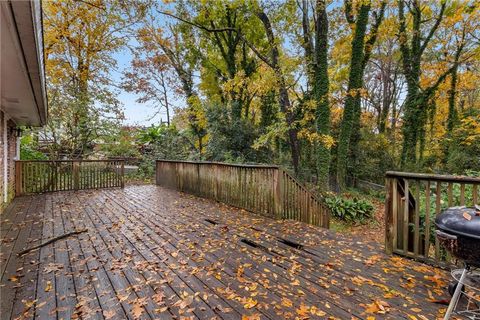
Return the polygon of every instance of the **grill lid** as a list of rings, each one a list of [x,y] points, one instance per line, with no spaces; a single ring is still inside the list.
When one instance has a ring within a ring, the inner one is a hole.
[[[476,214],[479,212],[476,208],[458,207],[452,207],[445,210],[440,214],[436,217],[435,222],[437,228],[450,233],[464,236],[480,240],[480,216]],[[464,213],[468,213],[471,217],[471,220],[469,220],[464,217]]]

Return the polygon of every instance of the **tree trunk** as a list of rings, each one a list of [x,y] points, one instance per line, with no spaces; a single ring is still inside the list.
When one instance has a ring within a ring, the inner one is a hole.
[[[361,5],[355,24],[355,32],[352,41],[352,49],[347,97],[346,97],[338,142],[337,155],[337,184],[341,190],[345,189],[348,154],[352,137],[353,125],[358,126],[360,121],[361,107],[361,90],[363,87],[363,64],[365,53],[364,49],[365,45],[365,38],[369,15],[370,8],[370,4],[366,3]]]
[[[418,99],[418,94],[416,86],[414,87],[409,86],[404,106],[404,116],[403,118],[404,124],[402,129],[403,133],[403,142],[401,158],[401,164],[402,168],[407,168],[413,169],[412,165],[416,165],[417,161],[416,152],[417,143],[418,139],[418,127],[422,124],[419,124],[420,109],[417,101]]]
[[[295,116],[291,109],[291,103],[289,97],[288,90],[286,86],[285,78],[279,63],[279,52],[271,23],[267,15],[263,11],[259,10],[257,13],[257,17],[261,20],[271,47],[270,54],[270,66],[273,70],[276,77],[279,94],[279,102],[281,111],[285,114],[287,126],[288,126],[288,133],[289,143],[291,151],[292,163],[295,173],[298,174],[299,166],[300,147],[298,141],[298,135],[297,130],[294,126]]]
[[[315,71],[314,47],[310,30],[309,11],[309,4],[306,0],[302,0],[302,21],[303,37],[303,41],[302,45],[304,49],[305,55],[305,59],[307,64],[306,68],[307,74],[307,78],[308,84],[307,91],[308,95],[312,90],[315,79]]]
[[[393,102],[392,91],[392,87],[390,75],[391,67],[389,62],[388,67],[382,66],[381,74],[382,80],[382,96],[381,109],[378,120],[378,125],[379,133],[384,134],[386,130],[386,126],[388,117],[390,110],[390,106]],[[384,69],[389,68],[386,70]]]
[[[450,135],[455,127],[458,121],[458,113],[456,107],[456,98],[457,76],[458,66],[456,66],[452,69],[450,83],[450,88],[448,92],[448,109],[447,130],[447,134]]]
[[[321,136],[329,136],[331,128],[330,117],[329,92],[328,59],[328,18],[326,10],[326,0],[317,0],[316,7],[316,22],[315,45],[315,68],[314,72],[315,78],[313,95],[316,102],[316,127],[317,133]],[[318,183],[320,189],[324,191],[329,190],[329,179],[331,154],[330,147],[321,142],[317,146],[317,161]]]
[[[424,37],[421,26],[429,20],[422,20],[422,13],[421,2],[418,0],[413,0],[409,5],[409,10],[412,20],[410,33],[407,30],[407,20],[405,16],[405,0],[398,0],[399,33],[400,53],[401,51],[403,73],[406,79],[407,87],[407,95],[404,106],[403,141],[401,159],[401,167],[405,169],[416,169],[418,164],[417,151],[418,144],[422,138],[427,118],[427,110],[426,106],[428,101],[435,92],[441,82],[443,82],[450,70],[442,74],[432,86],[425,88],[421,88],[419,83],[421,71],[421,66],[422,56],[443,18],[446,2],[442,2],[438,15],[433,19],[434,23]],[[411,41],[408,40],[411,33]]]

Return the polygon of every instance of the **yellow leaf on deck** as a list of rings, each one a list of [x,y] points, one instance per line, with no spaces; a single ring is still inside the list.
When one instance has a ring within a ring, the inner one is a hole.
[[[293,302],[290,299],[286,298],[282,298],[281,303],[284,307],[291,307],[293,306]]]
[[[298,315],[303,317],[307,316],[309,312],[309,308],[303,304],[301,304],[300,309],[299,307],[296,311]]]
[[[313,305],[310,309],[310,313],[313,315],[319,316],[322,317],[326,315],[326,312],[323,311],[314,306]]]
[[[245,301],[244,306],[245,309],[250,309],[256,306],[258,302],[255,300],[251,298],[247,298]]]

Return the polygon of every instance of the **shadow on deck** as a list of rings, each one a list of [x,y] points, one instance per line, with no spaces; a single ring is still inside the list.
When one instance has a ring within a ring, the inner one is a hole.
[[[397,319],[436,319],[446,308],[431,301],[444,298],[448,276],[445,271],[398,257],[387,256],[378,244],[363,242],[324,229],[290,221],[274,221],[214,202],[150,185],[111,190],[63,192],[17,198],[1,217],[1,319],[179,319],[184,318],[207,319],[326,319],[386,318]],[[55,236],[80,228],[88,231],[57,241],[18,258],[17,253]]]

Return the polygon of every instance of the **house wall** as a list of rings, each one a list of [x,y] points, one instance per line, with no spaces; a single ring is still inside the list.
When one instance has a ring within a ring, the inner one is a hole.
[[[4,209],[13,198],[15,194],[15,161],[17,149],[17,140],[14,133],[15,123],[8,118],[10,117],[0,110],[0,188],[0,213],[3,213]]]

